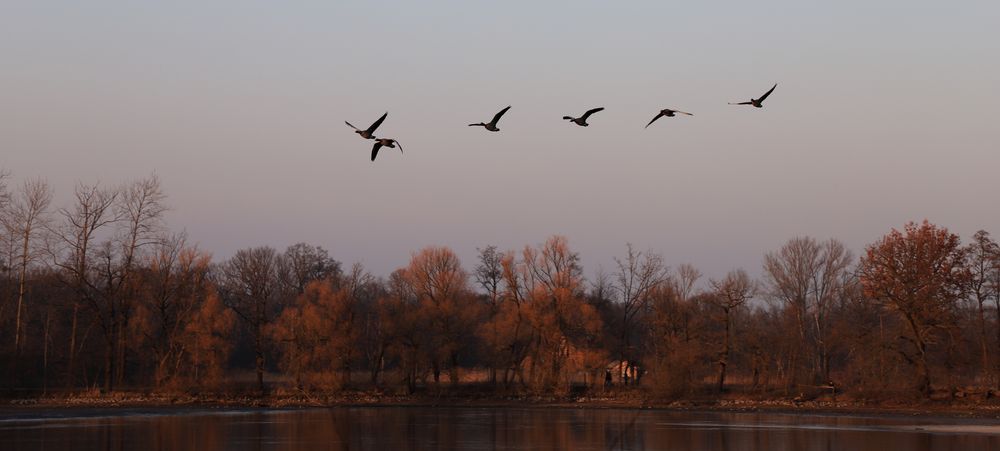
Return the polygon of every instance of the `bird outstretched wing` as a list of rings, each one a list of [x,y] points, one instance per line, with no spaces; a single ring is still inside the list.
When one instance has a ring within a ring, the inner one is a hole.
[[[758,99],[758,102],[762,102],[773,92],[777,85],[776,82],[773,87],[764,94]]]
[[[401,155],[403,152],[403,148],[401,144],[398,140],[393,140],[393,141],[399,148],[401,152]]]
[[[752,102],[748,101],[747,102],[743,102],[735,103],[730,102],[729,105],[752,105]]]
[[[375,161],[377,154],[379,150],[382,146],[381,142],[376,142],[373,147],[371,154],[371,161]]]
[[[597,112],[604,110],[604,107],[599,107],[587,111],[582,117],[581,119],[582,119],[586,120],[589,116]]]
[[[507,106],[507,107],[498,112],[493,118],[491,122],[494,126],[496,125],[499,120],[511,107],[512,106]]]
[[[350,122],[345,121],[345,125],[346,123],[347,125],[355,130],[359,131],[361,130],[349,123]]]
[[[662,113],[659,113],[647,124],[645,128],[647,128],[654,122],[661,117],[665,115],[661,112]]]
[[[386,112],[366,130],[368,134],[372,134],[381,124],[386,118],[387,116],[387,112]]]

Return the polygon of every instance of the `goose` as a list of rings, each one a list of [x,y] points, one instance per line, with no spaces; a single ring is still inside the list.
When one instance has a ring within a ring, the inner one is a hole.
[[[512,106],[508,106],[497,113],[489,123],[479,123],[469,124],[469,126],[481,126],[490,131],[495,132],[499,131],[497,124],[499,120]]]
[[[586,111],[580,118],[574,118],[570,116],[564,116],[563,119],[568,120],[580,126],[584,126],[585,127],[589,125],[586,121],[589,116],[597,112],[604,110],[603,106]]]
[[[345,121],[346,124],[355,130],[355,133],[359,134],[362,138],[367,139],[375,139],[374,131],[380,126],[387,116],[387,112],[381,116],[381,117],[365,130],[361,130],[349,123],[350,122]]]
[[[661,117],[673,117],[677,114],[682,114],[686,115],[693,116],[693,114],[677,110],[669,109],[663,109],[646,125],[646,129],[654,122]]]
[[[375,143],[372,149],[371,157],[371,161],[375,161],[377,154],[382,146],[386,146],[384,147],[395,148],[397,144],[402,154],[403,150],[401,144],[397,140],[389,138],[373,138],[371,139],[375,139]]]
[[[773,87],[764,94],[758,99],[752,99],[746,102],[732,103],[728,103],[731,105],[751,105],[757,108],[762,108],[762,102],[773,92],[777,85],[777,82]]]

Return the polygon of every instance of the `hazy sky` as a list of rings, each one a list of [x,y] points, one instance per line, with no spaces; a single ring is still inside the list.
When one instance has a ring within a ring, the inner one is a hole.
[[[429,244],[451,245],[471,268],[477,247],[521,248],[561,233],[583,257],[588,275],[624,251],[625,243],[663,253],[672,265],[690,261],[712,277],[741,266],[758,275],[763,253],[798,235],[840,238],[857,252],[893,227],[926,218],[967,237],[982,227],[1000,236],[1000,2],[844,1],[719,2],[609,1],[398,2],[126,1],[51,2],[5,0],[0,5],[0,164],[20,178],[43,175],[57,189],[57,203],[65,206],[75,181],[116,183],[157,172],[172,204],[169,223],[221,259],[240,248],[267,244],[281,248],[299,240],[324,246],[345,263],[360,260],[381,276],[406,263],[411,252]],[[370,145],[343,124],[344,119],[363,127],[390,111],[378,134],[401,140],[406,154],[388,148],[371,164]],[[489,119],[505,105],[512,105],[496,134],[465,125]],[[598,106],[607,107],[583,129],[559,119]],[[780,84],[762,109],[725,104],[759,96],[775,82]],[[662,118],[647,130],[642,127],[663,106],[690,111],[695,117]]]

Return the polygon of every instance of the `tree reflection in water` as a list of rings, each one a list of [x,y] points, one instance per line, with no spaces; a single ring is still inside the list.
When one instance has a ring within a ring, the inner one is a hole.
[[[1000,434],[930,431],[936,425],[989,426],[988,421],[956,420],[749,413],[688,412],[617,409],[524,408],[360,407],[321,409],[240,411],[164,410],[51,411],[36,418],[27,418],[35,413],[12,411],[16,417],[0,421],[0,443],[5,451],[54,449],[97,450],[486,450],[516,449],[549,450],[770,450],[922,450],[926,451],[1000,449]]]

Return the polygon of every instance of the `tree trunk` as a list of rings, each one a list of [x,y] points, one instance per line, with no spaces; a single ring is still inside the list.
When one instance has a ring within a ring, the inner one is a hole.
[[[113,388],[113,372],[114,366],[115,344],[114,338],[106,339],[107,348],[105,358],[104,385],[104,389],[105,393],[110,393]],[[113,333],[111,337],[114,337]]]
[[[984,305],[984,299],[980,298],[978,299],[978,309],[980,328],[980,338],[982,366],[982,371],[984,382],[988,382],[988,378],[991,373],[989,366],[989,357],[987,340],[987,332]]]
[[[16,312],[15,335],[15,357],[19,356],[21,348],[22,318],[23,302],[26,291],[26,278],[28,241],[25,237],[24,245],[19,274],[18,297]]]
[[[74,388],[75,376],[76,348],[77,325],[79,304],[78,302],[73,302],[73,311],[71,323],[71,328],[69,346],[67,371],[66,374],[66,387],[70,389]]]
[[[730,310],[725,308],[725,331],[723,349],[718,363],[720,367],[717,386],[719,392],[725,392],[725,387],[724,387],[729,354],[730,354],[730,341],[731,325]]]
[[[263,332],[260,324],[258,323],[255,329],[255,365],[259,395],[264,395],[265,391],[263,378],[264,372],[264,364],[265,362],[263,350],[262,335]]]

